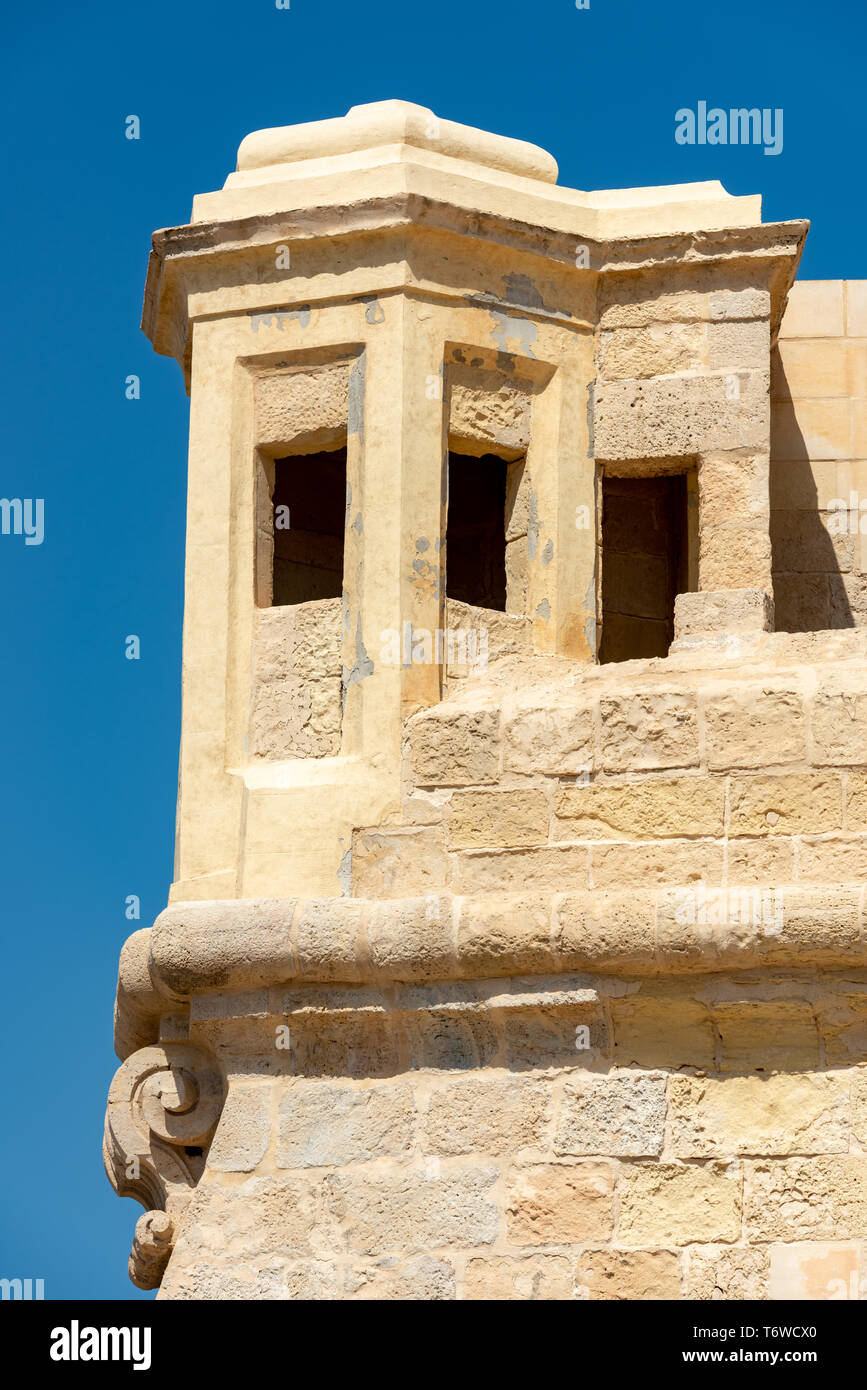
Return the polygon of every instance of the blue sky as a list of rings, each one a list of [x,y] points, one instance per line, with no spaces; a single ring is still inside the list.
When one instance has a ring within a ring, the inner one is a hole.
[[[813,224],[800,274],[807,278],[865,278],[864,61],[867,16],[862,0],[731,0],[724,5],[598,0],[579,12],[572,0],[437,0],[295,0],[279,11],[272,0],[176,0],[168,7],[49,0],[5,16],[3,115],[4,410],[0,414],[0,497],[45,499],[45,541],[26,547],[22,536],[0,535],[2,593],[0,891],[5,986],[2,1015],[3,1121],[0,1136],[0,1276],[45,1278],[47,1298],[134,1298],[125,1263],[139,1206],[114,1197],[101,1170],[100,1148],[106,1091],[115,1066],[111,1020],[118,949],[131,928],[149,924],[165,904],[172,868],[179,718],[187,402],[178,365],[155,356],[138,326],[151,230],[187,221],[193,193],[220,188],[248,131],[343,114],[353,104],[397,96],[429,106],[442,116],[539,143],[559,159],[561,183],[588,189],[719,178],[732,194],[762,193],[766,220],[809,217]],[[683,146],[674,142],[675,111],[703,100],[710,106],[783,108],[785,143],[776,157],[755,147]],[[141,377],[141,400],[126,401],[123,382],[129,373]],[[141,924],[124,919],[128,894],[141,897]],[[141,637],[141,660],[124,659],[128,634]],[[141,117],[141,140],[123,137],[129,114]]]

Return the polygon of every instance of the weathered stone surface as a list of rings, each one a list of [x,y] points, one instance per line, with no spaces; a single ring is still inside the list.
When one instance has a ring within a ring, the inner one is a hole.
[[[450,845],[452,849],[507,847],[545,843],[548,839],[549,821],[548,798],[543,790],[517,788],[505,790],[454,791],[449,805],[448,822]]]
[[[678,778],[670,780],[650,780],[614,785],[564,786],[555,799],[554,807],[557,819],[557,838],[562,839],[600,838],[605,839],[646,839],[690,835],[722,836],[724,830],[725,810],[725,784],[721,779],[695,778]]]
[[[443,829],[437,825],[389,830],[360,830],[353,839],[352,858],[352,882],[354,896],[374,898],[408,897],[441,891],[448,886],[449,866]]]
[[[840,777],[830,773],[809,773],[732,779],[730,792],[731,832],[737,835],[780,835],[838,830],[842,827],[842,795]]]
[[[840,1155],[832,1157],[794,1158],[779,1162],[763,1160],[752,1163],[746,1186],[745,1228],[748,1241],[846,1240],[863,1236],[867,1217],[867,1159],[859,1155]]]
[[[695,697],[687,693],[665,690],[629,693],[603,697],[600,702],[603,765],[609,772],[696,766],[699,760],[697,715]]]
[[[437,1089],[431,1095],[424,1123],[424,1150],[430,1154],[453,1155],[475,1152],[497,1154],[514,1152],[522,1147],[539,1145],[543,1142],[550,1103],[550,1089],[548,1083],[519,1076],[460,1079]]]
[[[613,1221],[613,1185],[610,1165],[602,1163],[579,1163],[575,1164],[538,1164],[519,1169],[510,1174],[506,1204],[507,1235],[511,1243],[517,1245],[557,1244],[567,1245],[573,1242],[604,1239],[610,1234]]]
[[[776,1296],[768,1291],[769,1271],[769,1257],[767,1247],[708,1245],[693,1244],[688,1247],[684,1255],[685,1277],[684,1293],[687,1298],[697,1300],[759,1300]]]
[[[802,698],[797,691],[777,690],[762,686],[741,688],[738,692],[707,700],[703,709],[706,738],[708,767],[712,769],[745,768],[763,768],[770,761],[781,764],[803,761],[806,755],[806,723]]]
[[[278,1168],[331,1167],[385,1157],[397,1158],[408,1153],[413,1139],[414,1101],[411,1086],[380,1083],[370,1087],[307,1080],[294,1085],[283,1093],[280,1103],[276,1161]]]
[[[441,713],[416,716],[409,726],[410,753],[414,775],[419,785],[436,785],[457,786],[490,783],[496,781],[499,769],[499,719],[496,711],[484,710],[469,713],[453,712],[446,707]]]
[[[681,1295],[680,1267],[678,1253],[668,1250],[636,1251],[602,1248],[583,1251],[577,1262],[575,1275],[579,1297],[594,1300],[659,1300],[678,1299]]]
[[[526,711],[515,716],[504,727],[504,765],[507,770],[531,774],[543,773],[559,775],[577,774],[595,769],[594,735],[592,709],[588,706],[572,706],[565,704],[547,708]]]
[[[680,1158],[726,1157],[739,1154],[768,1155],[848,1152],[849,1079],[834,1075],[815,1076],[778,1074],[747,1077],[732,1076],[722,1079],[673,1076],[670,1082],[671,1152]]]
[[[442,1246],[471,1247],[489,1244],[499,1235],[500,1216],[490,1190],[500,1174],[494,1166],[476,1166],[443,1172],[441,1176],[426,1176],[424,1172],[360,1173],[334,1173],[328,1180],[333,1212],[344,1227],[351,1250],[370,1255],[429,1250]]]
[[[264,759],[283,759],[291,757],[326,757],[339,752],[341,727],[341,601],[325,599],[294,606],[257,610],[253,650],[253,685],[250,721],[250,743],[253,756]]]
[[[742,1177],[738,1166],[713,1163],[701,1166],[666,1163],[631,1164],[623,1170],[618,1183],[619,1204],[618,1241],[625,1246],[677,1246],[696,1241],[734,1241],[740,1233]]]
[[[498,1257],[489,1259],[473,1258],[467,1261],[464,1284],[464,1298],[474,1300],[567,1300],[575,1297],[571,1259],[553,1254],[517,1258]]]
[[[625,1073],[579,1075],[565,1083],[553,1149],[559,1154],[628,1157],[657,1156],[662,1149],[665,1125],[665,1077],[660,1074]]]
[[[236,1083],[231,1086],[208,1157],[209,1166],[216,1171],[229,1172],[250,1172],[257,1168],[268,1149],[271,1132],[271,1087],[266,1083],[250,1084]]]

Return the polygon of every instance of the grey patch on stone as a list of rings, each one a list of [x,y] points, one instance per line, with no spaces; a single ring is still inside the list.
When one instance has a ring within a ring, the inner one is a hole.
[[[337,873],[337,878],[341,888],[341,896],[346,897],[351,897],[352,893],[352,851],[351,846],[343,855]]]
[[[588,382],[587,389],[587,400],[588,458],[594,458],[595,407],[595,380]]]
[[[548,599],[543,599],[536,608],[535,615],[546,620],[550,618],[550,605]]]
[[[430,544],[426,537],[422,537],[416,541],[416,548],[418,551],[423,553],[429,549]]]
[[[301,326],[305,328],[309,325],[311,317],[311,307],[307,304],[291,311],[290,317],[298,322]]]
[[[365,319],[367,323],[377,325],[382,323],[385,319],[384,311],[376,296],[365,296],[363,301],[367,306],[365,313]]]
[[[364,443],[364,409],[366,362],[365,355],[361,354],[356,360],[351,370],[349,380],[347,429],[349,435],[357,434]]]
[[[553,541],[549,539],[544,548],[542,554],[542,565],[547,566],[553,558],[554,552]]]
[[[544,303],[541,293],[531,278],[525,275],[512,273],[504,277],[509,302],[513,303],[519,307],[541,310],[547,314],[566,319],[570,317],[568,313],[554,308]]]
[[[363,530],[362,515],[360,511],[356,516],[352,529],[355,530],[357,534],[361,535]]]
[[[349,686],[366,678],[374,673],[374,664],[367,654],[362,635],[361,614],[358,614],[357,621],[355,645],[356,651],[356,662],[352,668],[343,667],[343,705],[344,711],[346,696]]]
[[[535,355],[531,345],[538,339],[538,330],[536,325],[530,321],[515,317],[502,310],[491,309],[490,313],[495,325],[490,332],[501,351],[506,352],[508,338],[518,339],[523,354],[535,361]]]
[[[538,549],[538,544],[540,525],[538,513],[538,499],[531,486],[529,494],[527,541],[528,559],[535,559]]]

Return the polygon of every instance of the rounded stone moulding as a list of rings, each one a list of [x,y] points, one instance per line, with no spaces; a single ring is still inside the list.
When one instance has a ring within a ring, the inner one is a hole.
[[[550,153],[529,143],[438,118],[431,109],[398,100],[389,100],[352,107],[346,116],[290,126],[260,130],[247,135],[238,149],[237,170],[243,172],[281,164],[349,154],[381,146],[400,144],[428,150],[456,159],[554,185],[558,176],[558,165]]]

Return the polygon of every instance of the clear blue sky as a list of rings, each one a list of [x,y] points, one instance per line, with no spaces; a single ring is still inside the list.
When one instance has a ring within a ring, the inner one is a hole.
[[[128,930],[123,900],[140,894],[144,926],[164,907],[172,871],[179,715],[187,405],[178,365],[154,355],[138,325],[151,230],[187,221],[194,192],[220,188],[247,131],[343,114],[353,104],[396,96],[430,106],[441,116],[537,142],[558,158],[563,183],[587,189],[719,178],[732,194],[762,193],[765,219],[809,217],[813,224],[800,274],[808,278],[865,278],[865,8],[863,0],[730,0],[725,5],[599,0],[580,12],[572,0],[437,0],[293,0],[287,12],[268,0],[176,0],[170,6],[50,1],[7,11],[4,27],[3,332],[0,497],[45,498],[45,539],[38,547],[2,534],[0,909],[4,966],[0,1162],[0,1276],[45,1278],[48,1298],[136,1298],[125,1271],[138,1205],[114,1197],[101,1170],[100,1148],[106,1091],[115,1066],[111,1022],[117,955]],[[675,110],[707,106],[783,108],[785,145],[777,157],[752,148],[675,144]],[[124,378],[141,376],[141,400],[124,400]],[[140,635],[141,661],[124,659],[124,638]],[[141,117],[141,140],[123,138],[129,114]]]

